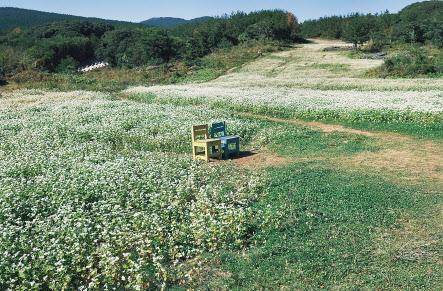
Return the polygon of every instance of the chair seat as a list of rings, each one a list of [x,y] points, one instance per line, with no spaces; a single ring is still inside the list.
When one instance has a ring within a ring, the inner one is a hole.
[[[213,139],[209,139],[197,140],[192,143],[197,145],[199,145],[197,144],[204,145],[209,144],[216,143],[220,142],[220,138],[211,138]]]
[[[222,136],[224,137],[220,137],[220,140],[223,142],[221,143],[225,143],[229,141],[239,140],[241,138],[238,136]]]

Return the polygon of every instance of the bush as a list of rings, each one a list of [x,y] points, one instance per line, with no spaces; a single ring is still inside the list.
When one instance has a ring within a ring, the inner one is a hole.
[[[63,59],[58,66],[56,71],[58,72],[62,72],[66,73],[70,72],[74,72],[78,66],[78,62],[73,58],[71,57],[67,57]]]
[[[381,68],[381,77],[412,77],[433,74],[439,74],[443,72],[442,59],[442,54],[440,51],[439,55],[433,55],[430,49],[423,47],[418,47],[411,46],[407,47],[402,47],[396,52],[387,58]]]

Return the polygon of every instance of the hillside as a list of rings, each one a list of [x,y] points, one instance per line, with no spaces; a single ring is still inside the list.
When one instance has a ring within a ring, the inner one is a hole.
[[[404,21],[415,21],[419,20],[436,21],[443,21],[443,2],[439,1],[426,1],[424,2],[420,2],[409,5],[399,12],[400,18]],[[423,16],[427,16],[424,19]]]
[[[160,17],[156,18],[152,18],[141,22],[142,24],[150,26],[163,27],[170,28],[179,25],[187,23],[187,20],[181,18],[167,17]]]
[[[153,18],[137,23],[128,22],[95,18],[70,15],[33,10],[10,7],[0,7],[0,31],[13,29],[18,27],[25,28],[48,24],[48,23],[71,20],[77,20],[81,21],[86,20],[93,22],[106,22],[118,26],[137,26],[141,25],[166,28],[173,28],[180,25],[185,24],[201,22],[212,18],[207,16],[188,20],[180,18],[164,17]]]
[[[143,21],[140,23],[149,26],[168,28],[173,28],[180,25],[199,22],[205,21],[209,19],[211,19],[211,17],[205,16],[206,17],[202,17],[189,20],[184,19],[180,18],[168,17],[164,17],[152,18],[145,21]]]
[[[119,26],[133,26],[138,24],[127,22],[111,20],[107,20],[98,18],[92,18],[77,16],[62,14],[38,11],[34,10],[25,9],[9,7],[0,7],[0,30],[7,30],[12,29],[17,27],[26,28],[41,25],[47,24],[52,22],[56,22],[70,20],[87,20],[93,22],[107,22]]]

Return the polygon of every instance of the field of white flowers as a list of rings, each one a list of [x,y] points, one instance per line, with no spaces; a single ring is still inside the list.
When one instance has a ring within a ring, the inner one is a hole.
[[[388,110],[402,112],[443,113],[443,79],[379,79],[363,77],[362,73],[381,64],[381,60],[351,59],[340,52],[326,52],[322,50],[331,46],[346,46],[342,42],[322,41],[317,40],[317,43],[309,44],[283,52],[274,53],[259,59],[213,81],[201,84],[195,83],[179,85],[140,87],[134,87],[126,90],[126,94],[154,94],[161,99],[187,99],[191,100],[200,99],[206,102],[223,102],[229,104],[236,104],[243,107],[258,106],[273,108],[281,108],[300,111],[324,110],[345,111]]]
[[[190,153],[190,128],[192,124],[208,123],[214,120],[227,119],[231,131],[247,138],[258,131],[258,124],[234,119],[228,111],[216,111],[201,107],[175,107],[168,105],[152,105],[112,99],[105,94],[84,92],[60,93],[47,93],[35,91],[21,91],[0,97],[0,289],[91,288],[159,288],[166,282],[187,278],[187,272],[193,271],[184,267],[185,259],[197,257],[203,252],[226,248],[242,248],[249,233],[251,217],[250,205],[262,194],[260,173],[237,169],[230,164],[205,164],[192,161]]]
[[[237,88],[229,88],[213,86],[206,84],[192,84],[188,85],[178,85],[143,87],[134,87],[125,91],[130,94],[155,94],[159,99],[164,98],[168,99],[172,98],[193,100],[197,99],[204,100],[208,102],[223,102],[247,106],[265,106],[271,108],[285,108],[295,110],[325,110],[344,111],[367,110],[387,110],[438,113],[443,111],[443,91],[427,91],[423,92],[401,91],[390,92],[382,91],[321,90],[303,89],[275,88],[257,88],[253,87]]]

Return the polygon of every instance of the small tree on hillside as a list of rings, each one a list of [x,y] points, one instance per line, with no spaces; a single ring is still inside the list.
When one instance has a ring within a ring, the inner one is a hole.
[[[343,33],[343,39],[354,44],[354,48],[357,49],[358,45],[362,45],[366,42],[370,40],[374,24],[369,17],[365,17],[357,15],[349,19],[345,26]]]

